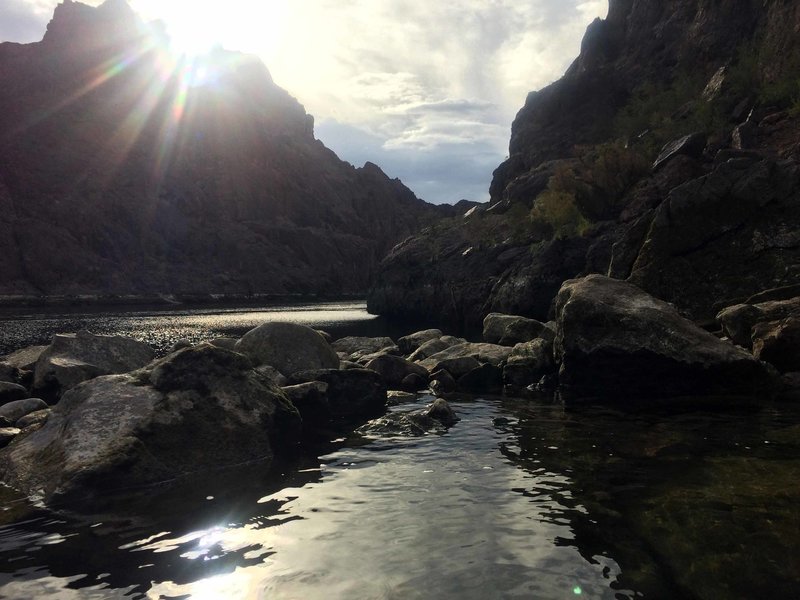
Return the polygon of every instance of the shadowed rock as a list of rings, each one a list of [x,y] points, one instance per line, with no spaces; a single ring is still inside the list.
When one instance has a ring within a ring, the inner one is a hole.
[[[334,369],[339,367],[339,357],[324,338],[315,330],[306,326],[292,323],[272,322],[262,325],[248,332],[236,343],[235,350],[249,357],[255,365],[269,365],[288,377],[297,372],[321,369]]]

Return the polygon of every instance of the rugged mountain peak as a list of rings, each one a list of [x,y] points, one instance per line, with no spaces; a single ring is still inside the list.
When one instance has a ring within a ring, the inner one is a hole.
[[[129,40],[142,34],[144,23],[125,0],[107,0],[101,5],[94,7],[71,0],[64,0],[55,10],[43,40],[46,44],[76,44],[93,46]]]

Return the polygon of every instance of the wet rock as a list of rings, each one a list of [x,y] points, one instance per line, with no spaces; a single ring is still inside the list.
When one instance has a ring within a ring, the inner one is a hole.
[[[117,336],[95,335],[84,330],[75,334],[63,334],[55,335],[50,346],[42,353],[37,361],[34,374],[33,392],[49,401],[56,400],[65,392],[82,382],[101,375],[123,373],[140,368],[152,361],[155,353],[148,345],[129,338]]]
[[[423,375],[418,373],[411,373],[403,379],[400,385],[401,389],[411,392],[415,392],[427,388],[429,383],[429,379],[427,375]]]
[[[663,147],[659,155],[653,165],[653,170],[657,171],[677,156],[684,155],[694,158],[699,158],[702,154],[705,148],[707,141],[707,136],[703,133],[693,133],[668,143]]]
[[[760,360],[768,362],[774,366],[782,373],[800,371],[800,314],[796,317],[791,317],[778,321],[761,322],[754,327],[752,336],[754,356]]]
[[[387,405],[392,406],[397,405],[413,401],[417,396],[416,394],[404,391],[395,390],[391,390],[387,392]]]
[[[503,381],[504,385],[517,388],[525,388],[540,381],[543,376],[555,372],[556,368],[553,358],[553,343],[540,338],[524,344],[517,344],[514,348],[511,355],[503,369]]]
[[[32,412],[22,417],[16,422],[16,426],[22,430],[32,426],[43,425],[49,417],[50,413],[49,408]]]
[[[33,412],[49,408],[43,400],[36,398],[29,398],[8,403],[0,407],[0,417],[5,417],[10,423],[17,423],[18,420]]]
[[[41,428],[23,436],[0,454],[0,475],[5,482],[26,494],[39,497],[49,503],[68,502],[79,510],[103,501],[109,491],[171,480],[184,475],[221,468],[256,460],[270,463],[276,452],[294,443],[299,433],[300,416],[281,390],[251,368],[250,361],[242,355],[206,344],[178,351],[134,373],[97,377],[66,392]]]
[[[375,371],[383,377],[387,385],[391,388],[402,388],[402,383],[407,376],[416,375],[424,381],[423,386],[427,384],[428,371],[423,367],[398,356],[385,355],[373,359],[367,363],[365,368]]]
[[[320,334],[312,328],[292,323],[270,322],[262,325],[245,334],[234,347],[236,351],[247,356],[257,365],[270,365],[288,377],[295,373],[309,370],[338,368],[340,360],[336,353]]]
[[[0,381],[0,406],[15,401],[23,399],[30,396],[26,388],[18,384],[8,382]]]
[[[503,383],[503,372],[501,368],[491,364],[487,363],[479,366],[469,371],[458,379],[457,384],[460,390],[476,393],[482,393],[497,392],[501,390]]]
[[[428,329],[413,333],[398,339],[397,344],[402,354],[409,355],[416,351],[421,346],[427,342],[434,340],[440,339],[443,335],[442,331],[438,329]]]
[[[0,448],[3,448],[9,444],[14,438],[18,436],[21,431],[19,428],[13,427],[0,427]]]
[[[527,342],[536,338],[545,338],[554,339],[554,333],[543,322],[518,316],[491,313],[483,321],[483,338],[485,342],[507,346],[512,346],[518,343]]]
[[[430,377],[430,385],[435,394],[440,394],[449,393],[455,391],[457,387],[457,382],[449,372],[443,368],[432,373]]]
[[[680,316],[672,306],[650,296],[633,285],[598,275],[565,282],[556,300],[558,332],[555,344],[556,359],[561,361],[560,386],[566,395],[572,397],[603,397],[610,400],[636,396],[664,397],[710,395],[729,396],[755,396],[769,393],[772,382],[764,366],[745,351],[722,341]]]
[[[350,369],[344,370],[325,369],[297,373],[289,377],[289,383],[293,385],[316,381],[322,382],[328,385],[327,393],[329,413],[321,418],[329,420],[357,421],[373,417],[382,413],[385,409],[387,398],[387,387],[382,377],[374,371],[366,369]]]
[[[424,409],[405,413],[396,412],[388,414],[378,419],[371,421],[358,429],[361,434],[372,434],[376,433],[408,435],[423,435],[429,432],[443,432],[460,420],[449,404],[445,400],[438,398],[430,405]]]

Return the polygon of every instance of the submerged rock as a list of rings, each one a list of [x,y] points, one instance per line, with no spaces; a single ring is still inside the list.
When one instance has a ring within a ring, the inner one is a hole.
[[[561,362],[560,387],[570,397],[601,397],[620,400],[631,396],[658,397],[709,395],[732,396],[753,396],[769,394],[772,382],[764,366],[744,350],[720,340],[679,315],[672,306],[654,298],[633,285],[597,275],[565,282],[557,298],[557,319],[558,331],[555,346],[556,359]]]
[[[298,372],[319,369],[334,369],[339,367],[339,358],[328,342],[315,330],[306,326],[292,323],[270,322],[262,325],[248,332],[236,343],[235,350],[249,357],[255,365],[270,365],[288,377]]]
[[[361,434],[371,434],[375,433],[409,435],[423,435],[429,432],[443,432],[460,420],[448,402],[438,397],[433,403],[421,410],[406,412],[395,412],[369,422],[358,429]]]
[[[33,386],[34,392],[48,400],[56,400],[65,392],[82,382],[101,375],[124,373],[140,368],[152,361],[154,357],[153,349],[146,344],[132,339],[119,336],[95,335],[86,331],[82,331],[75,334],[59,334],[54,336],[51,345],[42,352],[36,363]]]
[[[277,452],[296,439],[300,426],[300,417],[285,395],[267,379],[253,370],[250,361],[242,355],[206,344],[182,350],[133,373],[98,377],[67,391],[40,429],[23,435],[0,455],[0,475],[3,481],[30,496],[38,497],[49,503],[68,502],[82,509],[102,500],[107,492],[165,481],[188,474],[259,460],[269,463]]]

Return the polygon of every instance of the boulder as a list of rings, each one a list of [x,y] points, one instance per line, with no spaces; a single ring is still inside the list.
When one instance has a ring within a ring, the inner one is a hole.
[[[15,383],[19,380],[19,371],[16,367],[0,362],[0,382],[4,382]]]
[[[423,367],[406,359],[399,356],[384,355],[373,359],[367,363],[365,368],[372,370],[378,373],[382,376],[388,387],[393,389],[402,388],[402,383],[407,376],[416,375],[422,378],[427,384],[428,371]]]
[[[379,353],[399,353],[397,346],[391,338],[387,337],[359,337],[351,336],[337,340],[332,343],[332,347],[336,352],[345,354],[349,356],[351,360],[356,360],[362,356]]]
[[[398,339],[397,344],[400,350],[403,355],[409,355],[416,351],[421,346],[427,342],[441,338],[443,335],[442,331],[438,329],[428,329],[413,333]]]
[[[423,343],[409,356],[409,360],[417,362],[425,359],[454,345],[466,342],[466,340],[449,336],[444,336],[437,339],[433,339]]]
[[[664,397],[709,395],[728,396],[756,396],[771,392],[772,382],[766,368],[749,353],[719,339],[681,316],[672,306],[649,295],[631,284],[597,275],[566,281],[556,299],[558,330],[555,345],[555,357],[561,364],[559,376],[560,387],[568,398],[603,397],[609,400],[621,400],[633,397]]]
[[[457,385],[460,390],[475,393],[487,393],[500,391],[503,384],[503,370],[499,367],[489,363],[485,363],[471,370],[459,378],[458,377]]]
[[[141,368],[153,360],[154,352],[147,344],[125,337],[101,335],[95,335],[86,331],[82,331],[75,334],[58,334],[53,337],[51,345],[41,353],[35,367],[33,389],[36,394],[48,400],[56,400],[65,392],[82,382],[101,375],[125,373]]]
[[[0,406],[15,401],[23,399],[30,396],[26,388],[18,384],[8,382],[0,381]]]
[[[405,390],[411,392],[415,392],[427,388],[429,381],[427,374],[423,376],[423,375],[416,373],[411,373],[403,379],[400,385],[401,390]]]
[[[30,371],[34,369],[36,363],[41,355],[49,346],[31,346],[16,351],[1,358],[0,362],[20,370]]]
[[[553,344],[540,338],[529,342],[515,346],[509,359],[503,369],[503,384],[515,388],[525,388],[540,381],[543,376],[555,372],[556,368],[553,358]]]
[[[269,365],[260,365],[254,369],[262,375],[270,379],[273,383],[279,387],[287,385],[287,378],[275,368]]]
[[[536,338],[554,339],[554,332],[543,323],[539,321],[519,316],[507,315],[496,313],[491,313],[483,320],[483,338],[485,342],[507,346],[512,346],[518,343],[527,342]]]
[[[257,365],[270,365],[288,377],[295,373],[309,370],[338,368],[340,360],[336,353],[320,334],[312,328],[294,323],[270,322],[262,325],[248,332],[236,343],[235,350],[247,356]]]
[[[42,410],[47,409],[48,405],[42,400],[37,398],[29,398],[8,403],[0,407],[0,417],[5,417],[10,423],[15,423],[30,413]]]
[[[777,321],[760,322],[753,328],[753,353],[756,358],[770,363],[778,369],[781,373],[796,372],[800,371],[800,315]]]
[[[459,357],[436,359],[435,358],[427,359],[421,363],[424,366],[432,373],[441,371],[445,371],[451,375],[454,379],[458,379],[467,373],[479,367],[481,364],[475,357],[469,356],[461,356]]]
[[[218,338],[212,339],[209,343],[217,347],[229,350],[235,350],[236,343],[239,341],[239,338],[229,337],[222,337]]]
[[[457,382],[449,372],[443,369],[441,369],[432,373],[430,377],[430,385],[435,394],[442,394],[452,392],[457,388]]]
[[[737,344],[746,348],[752,348],[754,328],[760,323],[778,321],[792,317],[796,319],[800,319],[800,296],[780,301],[768,301],[754,304],[750,303],[736,305],[726,308],[717,314],[717,320],[722,327],[724,334]]]
[[[387,389],[382,377],[374,371],[367,369],[349,369],[345,370],[329,369],[300,372],[289,377],[289,383],[293,385],[310,382],[322,382],[327,384],[328,415],[323,416],[320,420],[336,420],[350,422],[362,420],[374,417],[384,412],[387,400]]]
[[[49,503],[68,502],[77,509],[85,509],[103,501],[110,491],[168,481],[182,476],[254,461],[271,462],[275,453],[297,440],[301,418],[281,390],[251,368],[251,362],[243,355],[206,344],[178,351],[133,373],[97,377],[66,392],[41,428],[21,437],[0,454],[0,475],[3,481],[26,494],[38,497]]]
[[[330,420],[330,408],[327,397],[328,384],[320,381],[312,381],[305,383],[282,387],[283,392],[291,402],[298,410],[303,420],[304,426],[316,424]]]
[[[183,338],[176,341],[172,344],[168,351],[169,354],[176,352],[182,349],[190,347],[193,345],[191,340]]]
[[[451,359],[464,358],[473,358],[481,363],[489,363],[500,367],[508,358],[513,350],[509,347],[485,343],[474,343],[466,342],[453,345],[448,348],[433,355],[421,361],[420,364],[425,367],[431,372],[438,370],[437,366],[440,362]]]
[[[707,136],[703,133],[692,133],[676,140],[671,141],[664,146],[653,164],[653,170],[657,171],[677,156],[684,155],[694,158],[699,158],[702,154],[706,146],[707,140]]]

